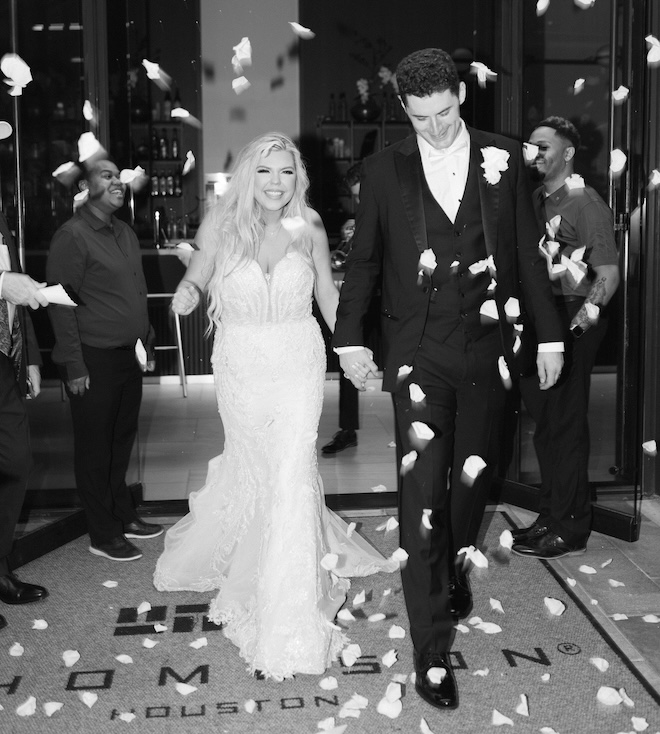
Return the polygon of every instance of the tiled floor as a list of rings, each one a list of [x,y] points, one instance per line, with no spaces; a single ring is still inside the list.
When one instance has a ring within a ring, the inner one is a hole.
[[[643,500],[641,538],[634,544],[593,533],[585,555],[549,563],[560,577],[574,579],[577,583],[570,590],[651,686],[660,694],[660,623],[644,622],[644,615],[660,615],[660,496]],[[190,491],[200,488],[205,478],[207,461],[222,450],[223,436],[212,386],[208,381],[189,384],[189,397],[184,399],[178,384],[146,385],[141,415],[139,443],[131,467],[129,479],[142,481],[146,500],[185,498]],[[361,424],[358,447],[349,449],[331,458],[318,457],[326,493],[365,493],[378,484],[394,491],[396,480],[393,440],[391,397],[380,390],[379,381],[371,381],[369,391],[360,396]],[[31,481],[31,488],[61,488],[73,486],[69,407],[61,399],[59,387],[50,385],[30,407],[35,465]],[[328,441],[337,429],[338,382],[328,379],[318,439],[319,448]],[[507,504],[505,508],[519,525],[528,525],[535,515]],[[598,573],[588,575],[578,569],[583,565],[592,566]],[[626,614],[628,619],[614,621],[614,614]],[[610,579],[626,585],[612,586]]]

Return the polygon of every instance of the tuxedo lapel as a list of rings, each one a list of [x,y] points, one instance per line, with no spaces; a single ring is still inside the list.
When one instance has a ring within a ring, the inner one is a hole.
[[[477,131],[470,129],[471,144],[470,159],[470,168],[477,176],[479,186],[481,213],[487,254],[496,256],[497,250],[497,226],[499,214],[500,196],[499,186],[488,184],[483,174],[485,170],[480,166],[483,161],[482,147],[494,144],[493,140],[484,140],[484,136]]]
[[[422,179],[423,173],[419,151],[414,136],[411,136],[396,154],[394,160],[398,183],[405,210],[418,250],[422,252],[428,248],[427,233],[422,194]]]

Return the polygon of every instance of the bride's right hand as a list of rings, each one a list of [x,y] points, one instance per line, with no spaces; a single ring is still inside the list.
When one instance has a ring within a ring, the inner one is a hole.
[[[194,284],[188,281],[181,281],[173,297],[171,304],[171,308],[173,312],[181,316],[189,315],[199,304],[200,300],[200,291]]]

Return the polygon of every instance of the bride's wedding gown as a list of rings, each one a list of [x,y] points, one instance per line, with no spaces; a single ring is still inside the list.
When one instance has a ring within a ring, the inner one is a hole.
[[[317,462],[316,439],[322,404],[326,361],[325,350],[318,323],[312,315],[313,268],[298,252],[291,252],[279,261],[269,277],[254,260],[223,279],[221,326],[216,335],[212,358],[217,398],[225,435],[224,452],[210,461],[205,487],[190,495],[190,512],[167,532],[164,551],[157,564],[153,582],[158,590],[220,591],[210,606],[209,618],[224,625],[224,634],[237,645],[250,670],[280,679],[299,673],[321,674],[338,655],[348,639],[332,623],[351,585],[347,577],[397,570],[398,562],[385,559],[325,506]]]

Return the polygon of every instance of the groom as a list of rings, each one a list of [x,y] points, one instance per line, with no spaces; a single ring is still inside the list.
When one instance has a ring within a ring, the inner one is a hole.
[[[497,455],[497,442],[508,371],[517,374],[513,322],[524,304],[539,334],[537,369],[542,390],[556,383],[563,363],[562,329],[554,307],[546,267],[537,250],[539,235],[526,182],[520,146],[507,138],[466,127],[459,113],[467,93],[449,54],[439,49],[424,49],[403,58],[395,72],[401,101],[415,134],[365,160],[354,242],[342,288],[333,344],[345,374],[363,391],[366,378],[378,369],[364,343],[361,324],[376,286],[382,282],[383,388],[393,393],[400,475],[399,498],[400,543],[410,556],[401,573],[415,654],[416,688],[422,698],[437,708],[456,708],[459,699],[448,657],[455,619],[468,615],[473,600],[460,548],[475,544]],[[470,464],[482,460],[487,464],[478,476]]]

